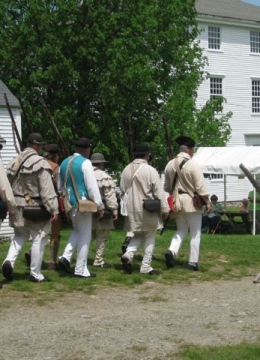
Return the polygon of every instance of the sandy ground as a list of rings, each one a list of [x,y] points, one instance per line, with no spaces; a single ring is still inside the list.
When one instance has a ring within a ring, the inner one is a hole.
[[[0,296],[2,304],[0,315],[1,328],[0,333],[0,360],[18,359],[65,360],[90,359],[94,360],[109,359],[128,359],[153,360],[178,359],[177,354],[181,347],[188,344],[219,346],[229,344],[237,344],[243,342],[257,342],[260,338],[260,284],[253,284],[252,279],[248,277],[237,281],[223,280],[185,285],[166,286],[150,282],[132,289],[106,288],[98,288],[95,295],[88,295],[77,292],[68,294],[47,304],[40,306],[31,300],[27,300],[21,292],[12,297],[5,293],[5,289],[0,290]]]

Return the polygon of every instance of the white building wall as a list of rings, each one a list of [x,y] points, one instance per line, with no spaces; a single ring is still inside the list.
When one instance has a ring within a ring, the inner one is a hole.
[[[11,120],[7,108],[0,108],[0,135],[6,140],[6,144],[0,152],[1,158],[5,167],[9,163],[11,159],[17,155],[16,147],[15,145],[16,143],[19,151],[19,144],[13,132],[12,127]],[[7,236],[12,236],[14,232],[13,233],[13,228],[9,227],[9,222],[8,217],[2,224],[0,231],[0,237]],[[19,132],[21,135],[21,114],[19,109],[13,109],[12,112]]]
[[[251,109],[252,97],[251,82],[252,78],[256,78],[260,79],[260,54],[254,54],[250,53],[250,30],[256,30],[246,26],[230,25],[222,23],[215,23],[203,22],[199,22],[200,26],[203,30],[199,37],[201,47],[204,49],[204,54],[208,59],[208,65],[205,70],[211,75],[219,76],[223,77],[223,95],[228,102],[224,105],[224,112],[232,111],[233,115],[230,121],[230,125],[232,130],[231,139],[226,146],[256,145],[260,145],[260,114],[253,114]],[[237,201],[247,196],[248,193],[253,187],[247,179],[238,179],[237,177],[227,176],[227,201]],[[221,50],[216,50],[208,49],[208,25],[213,26],[219,26],[221,29]],[[197,104],[198,108],[202,107],[210,97],[210,80],[206,79],[201,85],[198,90]],[[221,200],[224,189],[224,181],[213,181],[207,180],[207,185],[210,193],[216,193]]]

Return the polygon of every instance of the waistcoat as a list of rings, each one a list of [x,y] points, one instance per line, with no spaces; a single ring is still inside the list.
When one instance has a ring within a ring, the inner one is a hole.
[[[73,185],[72,180],[70,173],[71,170],[73,173],[77,188],[79,196],[79,199],[86,198],[88,198],[88,192],[84,182],[84,176],[82,170],[82,165],[86,158],[80,155],[75,155],[77,156],[73,156],[73,158],[70,164],[70,170],[68,173],[67,181],[66,186],[67,192],[69,195],[70,203],[74,208],[77,204],[77,200]],[[64,186],[65,179],[67,167],[71,157],[67,157],[61,164],[60,169],[60,175],[63,186]]]

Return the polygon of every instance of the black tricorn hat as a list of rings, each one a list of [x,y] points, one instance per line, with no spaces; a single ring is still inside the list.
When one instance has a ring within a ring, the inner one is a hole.
[[[42,145],[46,144],[43,140],[42,135],[38,133],[32,133],[28,136],[27,143],[31,144],[35,144]]]
[[[151,153],[151,150],[148,144],[146,143],[139,143],[141,144],[136,144],[134,147],[134,155],[136,156],[140,155],[144,155],[148,153]]]
[[[60,153],[60,149],[58,145],[56,144],[47,144],[43,146],[43,150],[46,152],[53,154]]]
[[[92,145],[92,141],[87,138],[79,138],[81,139],[76,139],[72,140],[72,142],[75,146],[85,148],[90,148]]]
[[[180,146],[184,145],[190,148],[196,147],[195,146],[196,144],[194,140],[189,137],[185,136],[179,136],[179,137],[175,139],[175,142]]]

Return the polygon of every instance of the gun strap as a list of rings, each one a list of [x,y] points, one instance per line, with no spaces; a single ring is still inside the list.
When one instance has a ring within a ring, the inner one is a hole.
[[[179,159],[175,158],[176,166],[176,170],[179,168],[180,171],[184,165],[189,159],[183,159],[181,163],[180,164],[179,166],[178,164],[178,160]],[[178,173],[178,171],[176,171],[175,175],[173,180],[172,189],[172,194],[173,194],[175,186],[176,186],[177,179]]]

